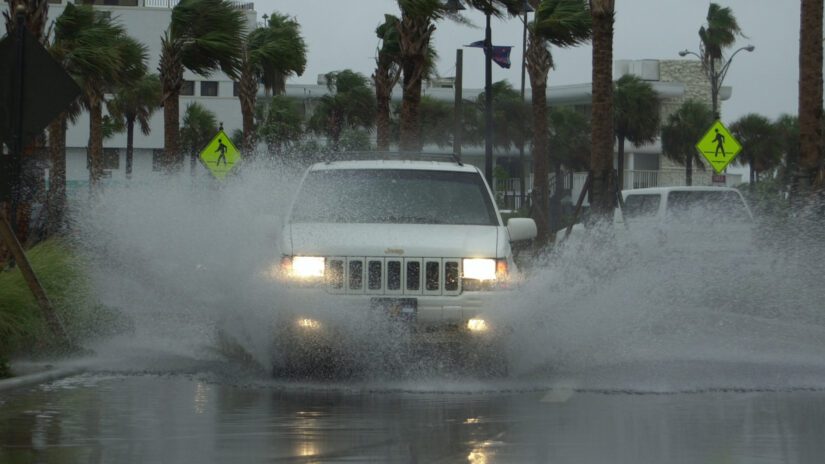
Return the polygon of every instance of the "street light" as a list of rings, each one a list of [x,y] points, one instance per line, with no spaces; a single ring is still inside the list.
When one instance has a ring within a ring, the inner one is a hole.
[[[717,71],[716,66],[716,60],[710,59],[706,59],[704,49],[701,55],[686,49],[678,52],[680,57],[684,57],[688,55],[692,55],[696,57],[701,61],[703,70],[705,74],[708,78],[711,84],[712,98],[712,108],[715,119],[720,119],[720,114],[718,108],[718,98],[721,87],[728,71],[731,63],[735,55],[744,50],[750,52],[755,51],[755,46],[750,44],[734,51],[731,55]]]
[[[535,11],[528,2],[528,0],[523,0],[522,9],[523,35],[521,71],[521,83],[520,92],[522,104],[525,100],[525,83],[526,61],[527,34],[528,18],[528,13]],[[526,187],[524,159],[524,142],[523,139],[519,148],[520,186],[520,206],[523,207],[526,199]]]

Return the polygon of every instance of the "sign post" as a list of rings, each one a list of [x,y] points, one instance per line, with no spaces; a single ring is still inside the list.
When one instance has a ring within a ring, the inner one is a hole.
[[[223,181],[241,159],[240,153],[226,133],[221,129],[206,146],[200,153],[199,158],[203,164],[217,180]]]
[[[741,144],[733,137],[725,126],[721,122],[717,120],[697,143],[696,148],[710,164],[717,174],[723,174],[726,168],[739,153],[742,149]]]

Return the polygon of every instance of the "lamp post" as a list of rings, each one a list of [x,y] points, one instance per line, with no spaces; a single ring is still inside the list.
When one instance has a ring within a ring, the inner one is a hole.
[[[527,0],[523,0],[522,8],[523,36],[521,68],[521,85],[520,90],[521,102],[525,103],[525,86],[527,34],[528,18],[528,13],[535,11],[530,5]],[[520,188],[520,207],[524,207],[526,196],[526,179],[524,157],[525,157],[524,146],[524,140],[522,140],[519,148]]]
[[[719,69],[716,69],[716,60],[708,59],[704,50],[701,55],[686,49],[679,52],[679,56],[684,57],[688,55],[692,55],[696,57],[701,61],[704,72],[711,84],[712,108],[715,120],[720,120],[720,114],[718,106],[718,99],[721,87],[728,71],[731,63],[736,54],[744,50],[752,53],[755,49],[754,45],[749,44],[734,51],[731,55],[722,65]]]
[[[491,27],[491,9],[485,9],[486,23],[484,44],[485,60],[485,178],[490,188],[494,188],[492,175],[493,167],[492,150],[493,152],[493,142],[492,138],[493,130],[492,97],[492,50]]]

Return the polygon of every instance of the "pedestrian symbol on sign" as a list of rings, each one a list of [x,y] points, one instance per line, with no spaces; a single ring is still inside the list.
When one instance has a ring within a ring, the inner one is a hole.
[[[721,151],[722,156],[725,156],[725,148],[724,150],[725,136],[720,133],[718,128],[714,128],[716,134],[715,141],[717,144],[715,156],[719,156],[719,152]]]

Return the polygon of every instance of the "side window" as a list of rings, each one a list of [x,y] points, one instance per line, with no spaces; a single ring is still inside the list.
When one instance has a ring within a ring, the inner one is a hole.
[[[201,81],[201,96],[218,96],[218,81]]]
[[[637,194],[633,195],[628,195],[624,202],[625,204],[625,208],[623,212],[625,218],[631,218],[629,219],[655,217],[659,209],[661,198],[661,196],[657,194]]]

